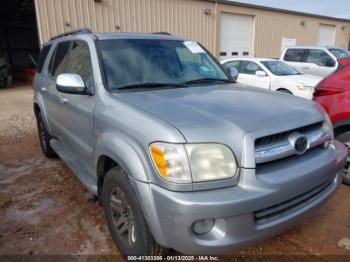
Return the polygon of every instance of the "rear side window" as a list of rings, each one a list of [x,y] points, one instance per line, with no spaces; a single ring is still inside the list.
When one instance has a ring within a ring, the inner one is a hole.
[[[49,72],[54,79],[56,79],[58,75],[62,74],[65,71],[68,59],[69,50],[71,42],[63,42],[58,44],[56,48],[55,53],[51,61],[50,66]]]
[[[51,45],[45,45],[42,49],[40,53],[38,63],[36,68],[36,72],[41,73],[43,66],[46,60],[46,59],[51,47]]]
[[[304,58],[305,50],[303,49],[288,49],[285,54],[284,59],[285,61],[296,62],[303,62]]]
[[[331,67],[335,66],[335,62],[325,51],[318,49],[313,49],[311,50],[310,50],[307,58],[307,62],[309,63],[313,63],[319,66],[322,66]]]

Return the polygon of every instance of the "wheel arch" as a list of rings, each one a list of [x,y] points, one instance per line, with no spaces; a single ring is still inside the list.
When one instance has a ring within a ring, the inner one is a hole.
[[[338,121],[333,124],[334,132],[335,136],[337,136],[346,132],[350,131],[350,119],[343,119]]]

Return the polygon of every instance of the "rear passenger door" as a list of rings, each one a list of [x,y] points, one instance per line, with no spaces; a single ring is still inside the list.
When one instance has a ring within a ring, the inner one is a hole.
[[[305,67],[303,71],[308,74],[316,75],[325,77],[332,73],[336,68],[336,61],[327,53],[324,50],[320,49],[309,49],[307,53],[307,55],[306,62],[309,63]]]
[[[40,89],[42,93],[45,93],[45,97],[48,119],[49,124],[51,128],[52,135],[61,139],[63,134],[62,123],[64,119],[61,114],[62,106],[59,99],[59,93],[56,87],[56,81],[57,77],[65,71],[71,44],[68,40],[64,42],[61,42],[56,45],[52,56],[47,69],[46,75],[46,79],[47,83],[44,89]]]
[[[291,49],[287,49],[283,58],[283,61],[287,62],[290,65],[298,69],[299,71],[304,72],[308,69],[308,65],[306,62],[307,51],[306,49],[298,48],[289,48]]]
[[[60,114],[62,133],[62,138],[65,145],[78,155],[85,163],[86,165],[91,162],[94,144],[93,139],[93,116],[96,100],[96,96],[92,95],[83,95],[62,93],[60,91],[58,95],[61,103]],[[95,84],[90,49],[88,42],[81,40],[72,41],[72,44],[65,68],[64,73],[76,74],[81,76],[87,88],[94,94]]]

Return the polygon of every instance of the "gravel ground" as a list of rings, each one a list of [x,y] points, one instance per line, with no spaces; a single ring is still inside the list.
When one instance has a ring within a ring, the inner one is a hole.
[[[53,160],[44,158],[40,151],[32,105],[32,88],[27,86],[0,90],[0,242],[0,255],[26,254],[69,255],[81,254],[98,255],[102,254],[115,255],[118,251],[111,239],[106,226],[103,211],[96,203],[88,203],[85,198],[85,190],[66,166],[58,159]],[[350,205],[346,199],[350,199],[350,188],[342,185],[329,201],[310,216],[290,230],[271,239],[239,251],[233,254],[245,257],[253,255],[312,255],[316,256],[327,255],[350,255],[349,246],[345,246],[350,235]],[[170,254],[177,254],[173,250]],[[338,246],[339,239],[342,244]]]

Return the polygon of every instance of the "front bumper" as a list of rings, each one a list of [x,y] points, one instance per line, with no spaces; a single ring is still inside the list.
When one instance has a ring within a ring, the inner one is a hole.
[[[154,236],[159,243],[183,253],[192,254],[223,254],[246,245],[275,235],[289,228],[298,222],[304,216],[324,202],[336,189],[341,182],[341,177],[339,173],[345,163],[346,155],[345,147],[336,141],[336,158],[333,151],[325,150],[304,156],[305,160],[293,162],[290,169],[284,167],[283,172],[274,166],[272,171],[267,167],[260,170],[252,169],[242,169],[239,186],[218,189],[192,192],[175,192],[150,184],[135,182],[144,211],[146,219]],[[305,195],[322,184],[322,190],[317,191],[317,194],[302,203],[284,212],[277,213],[275,217],[269,219],[262,223],[257,221],[256,214],[269,210]],[[212,230],[202,235],[193,234],[192,225],[196,220],[214,218],[215,224]]]

